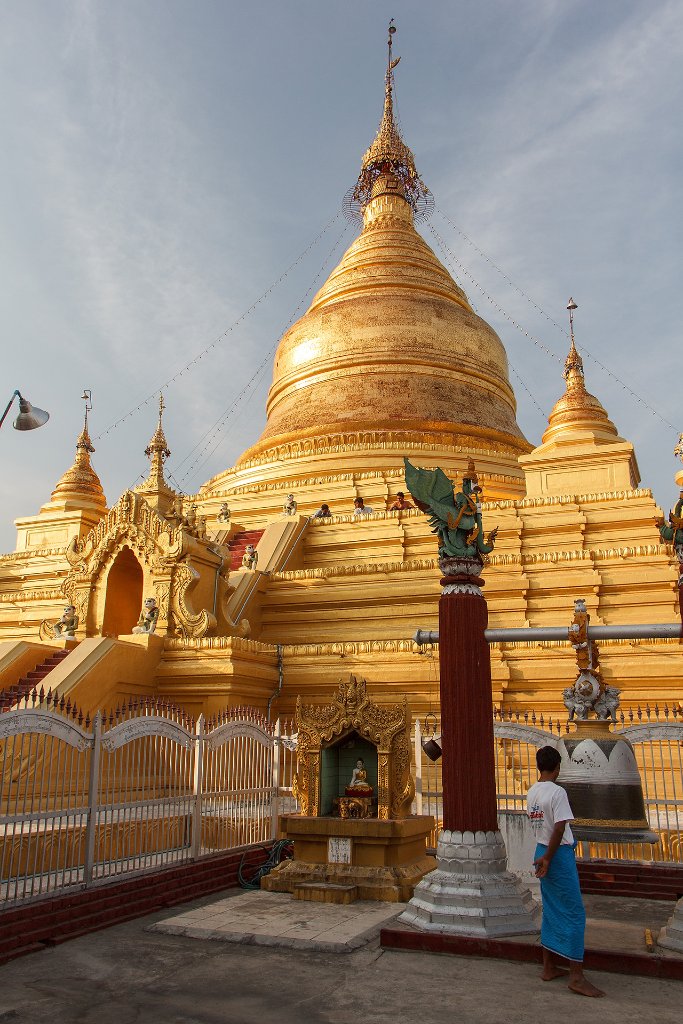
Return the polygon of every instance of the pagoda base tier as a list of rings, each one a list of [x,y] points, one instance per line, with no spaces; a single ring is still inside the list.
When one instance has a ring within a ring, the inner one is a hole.
[[[500,831],[464,832],[446,830],[440,834],[437,849],[438,867],[418,884],[406,910],[399,918],[400,922],[428,931],[482,937],[537,933],[540,927],[540,908],[516,875],[508,871],[505,847]]]
[[[268,891],[295,892],[296,887],[306,883],[325,883],[331,886],[356,886],[359,899],[389,902],[407,902],[421,878],[436,867],[436,860],[426,853],[428,837],[435,824],[432,816],[417,816],[399,820],[347,819],[285,815],[280,820],[281,834],[294,842],[294,859],[281,864],[261,881],[261,887]]]

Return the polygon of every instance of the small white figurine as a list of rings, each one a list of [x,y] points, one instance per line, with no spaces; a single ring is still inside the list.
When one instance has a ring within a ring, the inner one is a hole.
[[[298,506],[293,494],[289,494],[286,498],[283,508],[284,514],[288,516],[293,516],[296,514]]]
[[[258,554],[254,545],[252,544],[248,544],[244,553],[242,563],[243,566],[250,570],[255,569],[258,561]]]
[[[154,597],[146,599],[137,624],[132,631],[135,634],[150,634],[155,632],[160,610]]]
[[[75,605],[69,605],[64,608],[63,614],[60,619],[52,625],[54,638],[75,638],[75,632],[78,626],[79,619],[75,612]]]

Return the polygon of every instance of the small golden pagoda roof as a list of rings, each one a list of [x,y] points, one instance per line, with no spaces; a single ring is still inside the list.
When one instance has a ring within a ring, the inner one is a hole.
[[[86,406],[84,425],[76,443],[76,454],[74,463],[61,477],[51,495],[51,503],[57,503],[72,507],[84,505],[99,508],[104,513],[107,507],[106,500],[100,480],[91,463],[90,456],[95,450],[88,433],[88,409]]]
[[[583,361],[576,347],[573,329],[573,319],[570,317],[570,332],[571,340],[569,352],[566,359],[563,374],[566,384],[565,393],[554,406],[549,417],[548,427],[542,438],[543,442],[555,439],[578,428],[591,430],[603,436],[613,438],[618,437],[618,432],[600,401],[586,390]],[[573,312],[574,305],[568,308]]]

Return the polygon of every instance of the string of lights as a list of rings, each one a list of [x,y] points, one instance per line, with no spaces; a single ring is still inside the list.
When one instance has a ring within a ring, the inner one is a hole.
[[[217,337],[192,359],[173,375],[157,386],[133,408],[113,422],[93,439],[99,440],[114,430],[129,418],[153,401],[157,400],[160,392],[162,392],[203,359],[233,331],[265,300],[303,259],[309,252],[324,236],[341,215],[341,211],[337,211],[319,233],[306,247],[287,268],[222,334]]]
[[[569,333],[565,327],[559,323],[519,286],[441,209],[437,208],[437,212],[462,238],[472,248],[516,291],[539,313],[551,324],[561,332],[565,338],[569,338]],[[582,342],[580,347],[582,355],[586,356],[651,414],[677,434],[679,429],[618,376],[587,348]],[[556,359],[563,360],[544,346],[536,339],[517,324],[484,290],[468,273],[469,278],[495,308],[532,341]],[[431,224],[430,229],[436,234]],[[462,265],[458,263],[466,274]]]
[[[310,296],[350,228],[346,223],[331,249],[322,262],[311,283],[300,299],[285,325],[281,334],[267,352],[253,375],[244,387],[218,419],[193,448],[175,467],[175,473],[186,463],[189,457],[196,452],[196,456],[179,479],[181,484],[193,473],[198,473],[226,440],[234,423],[241,403],[254,392],[271,363],[281,337],[298,318],[304,305]],[[233,424],[228,425],[232,416]]]

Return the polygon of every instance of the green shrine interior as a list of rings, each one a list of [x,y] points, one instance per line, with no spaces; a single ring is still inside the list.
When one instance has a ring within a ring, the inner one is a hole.
[[[374,745],[354,731],[321,750],[320,792],[320,816],[334,816],[334,799],[344,796],[346,788],[350,783],[356,763],[359,758],[363,759],[367,775],[367,781],[373,790],[373,797],[377,797],[377,750]]]

